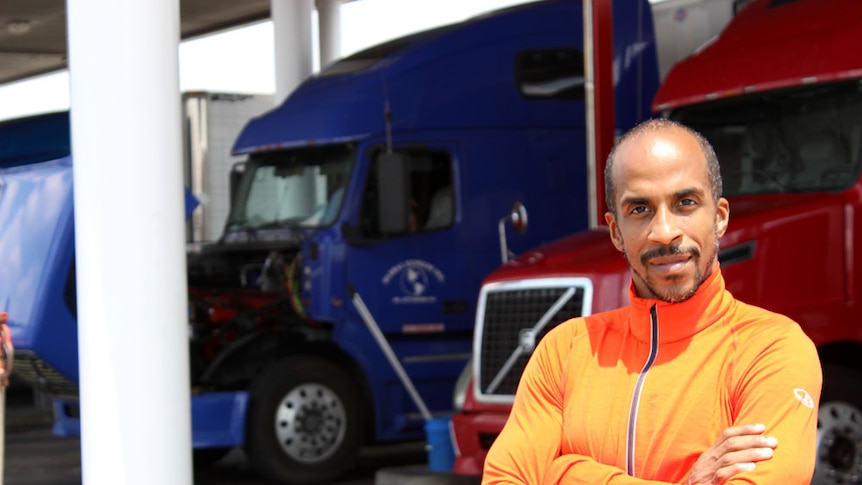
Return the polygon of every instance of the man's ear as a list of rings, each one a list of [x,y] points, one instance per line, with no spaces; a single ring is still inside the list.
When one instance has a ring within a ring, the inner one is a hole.
[[[729,203],[726,198],[721,197],[718,202],[716,216],[716,222],[715,224],[717,237],[720,238],[724,235],[728,227],[729,221]]]
[[[613,244],[618,251],[624,252],[624,246],[622,238],[619,231],[619,228],[615,220],[615,215],[611,212],[605,212],[605,220],[608,225],[610,237]]]

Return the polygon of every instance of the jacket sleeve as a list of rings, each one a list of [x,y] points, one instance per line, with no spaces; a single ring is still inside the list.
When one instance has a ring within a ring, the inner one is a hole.
[[[632,478],[619,468],[599,463],[588,456],[571,454],[561,455],[562,431],[562,397],[560,380],[569,342],[573,339],[570,325],[560,325],[542,339],[528,362],[520,381],[513,406],[506,424],[489,451],[485,461],[482,484],[519,484],[532,485],[556,483],[594,485],[604,484],[615,485],[644,485],[665,483]]]
[[[816,348],[796,323],[777,315],[779,325],[758,325],[757,333],[739,336],[740,353],[738,382],[735,391],[735,425],[761,423],[766,426],[766,434],[777,438],[778,444],[771,459],[757,463],[754,471],[733,477],[728,483],[808,485],[812,478],[816,455],[816,441],[818,406],[822,383],[822,372]]]

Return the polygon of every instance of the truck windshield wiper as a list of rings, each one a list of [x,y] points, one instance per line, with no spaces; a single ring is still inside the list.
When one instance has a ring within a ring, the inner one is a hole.
[[[282,228],[280,227],[289,228],[296,228],[300,227],[297,223],[291,220],[278,220],[262,224],[256,227],[257,230],[265,229]]]
[[[260,227],[250,225],[247,221],[243,220],[230,223],[225,233],[234,232],[244,232],[248,234],[250,238],[257,239],[257,231]]]

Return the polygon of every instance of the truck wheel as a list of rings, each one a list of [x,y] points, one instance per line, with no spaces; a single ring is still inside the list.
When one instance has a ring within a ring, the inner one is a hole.
[[[266,477],[283,483],[319,483],[333,480],[349,469],[355,460],[364,435],[359,390],[347,373],[335,364],[317,357],[295,357],[272,364],[253,382],[248,419],[246,446],[249,460],[257,472]]]
[[[853,369],[837,365],[823,364],[824,381],[818,416],[816,465],[812,485],[823,485],[859,483],[862,476],[862,392],[858,386],[862,379],[862,373]]]
[[[232,449],[228,448],[213,448],[193,449],[193,465],[195,469],[201,469],[208,468],[214,465],[227,455]]]

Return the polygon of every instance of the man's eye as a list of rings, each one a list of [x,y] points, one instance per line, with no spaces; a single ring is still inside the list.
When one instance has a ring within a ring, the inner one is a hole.
[[[631,209],[631,214],[641,214],[647,211],[647,210],[646,206],[636,206]]]
[[[691,206],[696,204],[696,201],[692,199],[686,198],[687,199],[683,199],[680,201],[680,205],[687,206]]]

